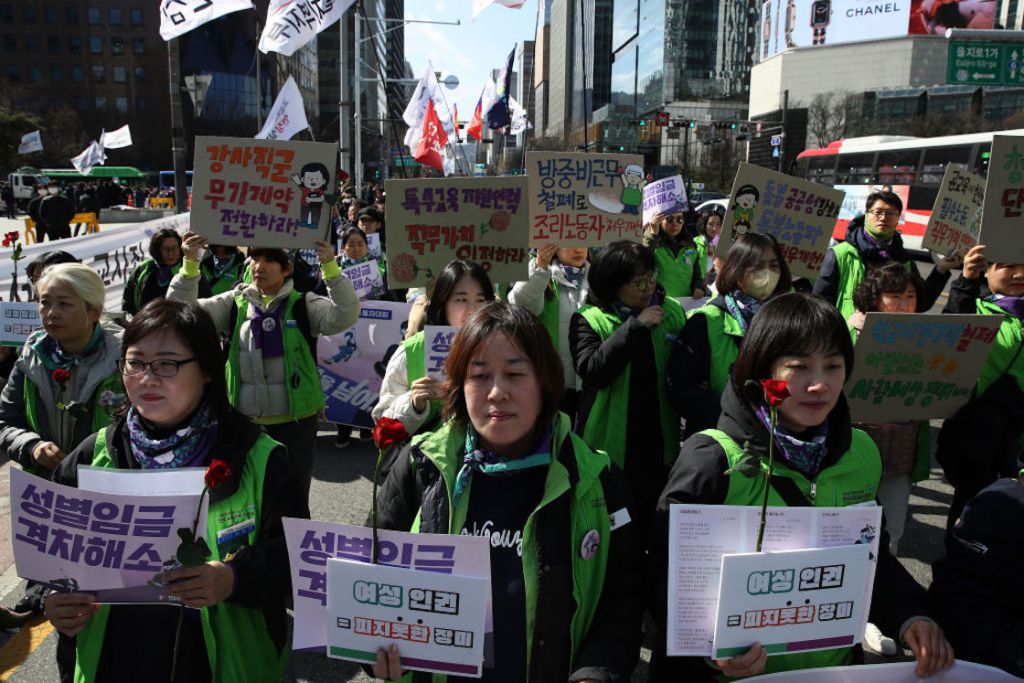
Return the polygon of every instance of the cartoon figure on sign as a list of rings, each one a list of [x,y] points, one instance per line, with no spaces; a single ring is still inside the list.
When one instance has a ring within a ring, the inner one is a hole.
[[[633,214],[639,214],[639,208],[642,204],[643,198],[643,186],[646,184],[642,167],[636,164],[630,164],[625,168],[620,177],[623,184],[621,199],[623,206],[622,213]]]
[[[293,174],[289,179],[301,188],[301,209],[299,226],[314,229],[318,228],[322,209],[326,201],[326,190],[330,182],[330,175],[325,165],[317,162],[312,162],[304,165],[299,174]]]
[[[751,184],[740,186],[734,198],[732,208],[733,213],[732,236],[734,240],[750,230],[753,219],[753,210],[759,202],[759,190]]]
[[[354,332],[348,331],[343,335],[346,342],[344,346],[339,346],[336,354],[330,358],[325,360],[325,364],[333,364],[337,362],[347,362],[357,353],[357,344],[355,340]]]

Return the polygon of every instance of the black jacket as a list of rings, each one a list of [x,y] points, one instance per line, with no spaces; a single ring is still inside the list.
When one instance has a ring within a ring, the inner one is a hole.
[[[902,238],[900,232],[895,232],[887,249],[889,256],[888,260],[881,256],[879,247],[870,243],[865,233],[864,216],[858,215],[848,223],[845,241],[856,248],[867,270],[890,261],[906,264],[913,274],[920,277],[920,272],[915,261],[903,246]],[[837,302],[841,279],[834,250],[828,249],[820,273],[813,287],[813,293],[833,303]],[[918,302],[918,310],[926,311],[934,305],[951,276],[949,272],[943,273],[934,267],[924,283],[924,299]]]
[[[61,194],[57,194],[44,199],[40,206],[39,212],[42,222],[51,228],[62,227],[68,227],[76,212],[72,200]]]
[[[983,490],[967,504],[959,521],[945,539],[946,555],[933,565],[933,580],[929,592],[931,608],[959,658],[998,667],[1018,677],[1024,677],[1024,595],[1021,589],[1024,578],[1024,488],[1016,480],[1007,478],[996,481]]]
[[[668,552],[667,546],[669,505],[681,503],[721,505],[725,502],[728,490],[728,460],[724,450],[711,437],[697,434],[684,443],[658,504],[649,544],[653,574],[647,581],[653,593],[651,604],[661,607],[653,612],[660,633],[655,639],[651,681],[688,680],[714,680],[712,670],[700,661],[689,658],[664,657],[666,620]],[[869,619],[885,633],[896,636],[907,618],[926,614],[926,595],[924,590],[889,552],[888,534],[883,530],[880,541],[878,562]],[[768,453],[769,433],[747,400],[741,397],[734,381],[730,381],[721,399],[722,411],[717,427],[739,444],[749,443],[754,452]],[[828,453],[821,466],[822,472],[840,460],[851,445],[851,426],[846,399],[842,396],[829,416]]]
[[[285,608],[291,596],[291,577],[282,521],[283,517],[309,518],[298,481],[292,475],[286,449],[282,446],[272,452],[266,467],[260,514],[260,537],[254,545],[243,548],[228,563],[235,572],[235,590],[227,600],[242,607],[262,610],[271,638],[280,651],[287,643],[287,624]],[[168,674],[174,632],[178,618],[178,610],[152,605],[118,605],[112,607],[100,662],[99,680],[157,680],[155,672],[165,671],[159,663],[167,663]],[[228,497],[238,490],[249,451],[263,430],[232,409],[227,417],[221,421],[211,453],[229,462],[232,479],[209,492],[211,503]],[[177,680],[202,680],[207,670],[206,654],[198,620],[185,620],[192,631],[182,635],[193,651],[183,649],[178,665],[184,669]],[[108,453],[118,469],[142,469],[132,453],[125,418],[118,418],[105,430]],[[94,434],[72,452],[53,473],[54,481],[69,486],[78,486],[78,466],[91,464],[96,440]],[[140,635],[154,632],[173,634],[169,640]],[[121,649],[130,646],[132,656],[126,657]]]

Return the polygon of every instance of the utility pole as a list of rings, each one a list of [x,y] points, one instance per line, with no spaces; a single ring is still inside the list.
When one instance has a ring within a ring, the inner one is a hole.
[[[358,197],[360,195],[363,181],[362,158],[362,130],[361,113],[362,68],[360,15],[357,7],[354,16],[354,58],[355,72],[353,93],[354,117],[353,144],[354,150],[353,173],[354,186]]]
[[[172,38],[168,43],[169,93],[170,99],[172,155],[174,172],[175,202],[175,212],[179,214],[185,212],[187,205],[187,194],[185,174],[185,141],[181,95],[180,46],[179,42],[180,38]]]
[[[343,171],[350,172],[349,165],[351,161],[348,143],[349,116],[348,111],[351,102],[347,99],[346,79],[349,63],[346,40],[347,34],[345,17],[346,11],[339,21],[339,49],[340,53],[339,80],[339,166]]]
[[[783,173],[785,167],[784,162],[786,137],[786,124],[789,94],[789,93],[788,89],[784,91],[783,98],[783,103],[781,115],[782,139],[779,147],[778,166],[778,171]]]
[[[257,135],[262,129],[262,89],[261,66],[261,53],[257,47],[255,53],[256,83],[255,93],[256,95],[256,129]],[[261,26],[259,20],[257,20],[256,29],[256,35],[261,36]]]

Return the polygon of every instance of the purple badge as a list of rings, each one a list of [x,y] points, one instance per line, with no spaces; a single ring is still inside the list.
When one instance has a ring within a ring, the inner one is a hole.
[[[600,535],[598,531],[591,529],[585,536],[581,544],[580,551],[581,557],[585,560],[590,560],[597,553],[600,546]]]

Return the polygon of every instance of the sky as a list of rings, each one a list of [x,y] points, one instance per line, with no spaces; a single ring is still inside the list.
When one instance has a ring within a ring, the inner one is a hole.
[[[459,78],[460,84],[456,89],[450,90],[442,85],[442,89],[450,105],[458,104],[459,120],[466,122],[470,119],[482,89],[492,69],[500,68],[514,46],[521,47],[522,41],[535,39],[537,0],[528,0],[521,9],[511,9],[495,4],[486,8],[472,21],[472,0],[405,0],[405,19],[460,22],[460,26],[408,23],[405,27],[405,56],[417,78],[421,77],[429,61],[436,71],[440,71],[442,79],[451,74]]]

